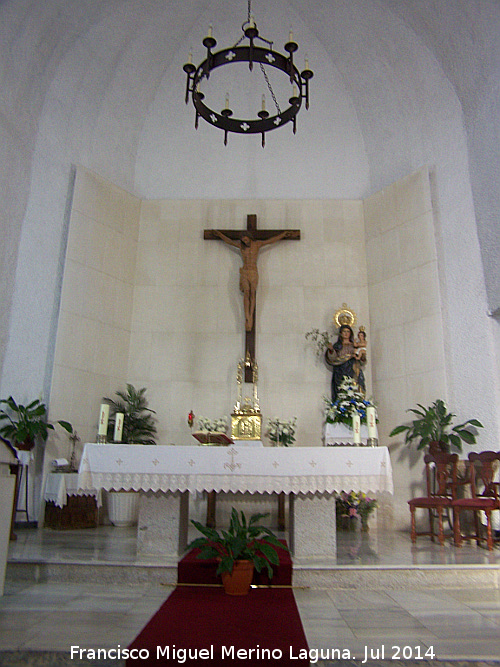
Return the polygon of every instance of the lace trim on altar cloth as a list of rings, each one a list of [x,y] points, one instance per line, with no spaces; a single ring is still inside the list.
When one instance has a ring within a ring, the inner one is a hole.
[[[187,491],[191,493],[204,491],[253,493],[320,494],[330,494],[336,491],[361,491],[372,494],[383,492],[393,493],[392,476],[380,474],[364,475],[273,476],[217,475],[175,475],[140,473],[108,473],[84,472],[80,474],[79,484],[81,489],[90,488],[101,488],[105,490],[125,490],[165,492]]]

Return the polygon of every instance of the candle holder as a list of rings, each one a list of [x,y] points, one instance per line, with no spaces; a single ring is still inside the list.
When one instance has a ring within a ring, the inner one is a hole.
[[[107,443],[107,439],[106,435],[98,434],[97,437],[97,444],[105,444]]]
[[[367,446],[370,447],[378,447],[378,438],[372,437],[374,438],[368,438],[367,441]]]
[[[80,442],[80,439],[76,431],[72,431],[74,432],[70,436],[70,440],[72,444],[71,449],[69,467],[70,465],[70,471],[74,472],[78,472],[78,467],[76,461],[76,448],[77,442]]]

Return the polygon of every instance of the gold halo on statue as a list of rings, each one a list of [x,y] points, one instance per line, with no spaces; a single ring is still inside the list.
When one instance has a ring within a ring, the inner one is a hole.
[[[353,330],[356,324],[357,320],[356,313],[348,307],[346,303],[343,303],[341,308],[336,311],[334,315],[334,324],[339,328],[344,325],[350,326]]]

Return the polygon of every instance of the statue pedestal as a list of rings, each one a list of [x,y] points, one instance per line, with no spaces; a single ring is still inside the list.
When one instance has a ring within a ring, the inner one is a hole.
[[[361,425],[361,443],[355,444],[353,438],[354,438],[353,431],[346,425],[342,423],[326,423],[324,427],[324,446],[367,446],[368,434],[368,429],[366,425]]]

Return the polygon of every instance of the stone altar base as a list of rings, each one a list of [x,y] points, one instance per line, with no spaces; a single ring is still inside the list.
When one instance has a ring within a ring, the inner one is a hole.
[[[187,543],[189,516],[189,493],[140,492],[137,540],[137,556],[149,556],[158,555],[175,558],[184,553]],[[310,494],[289,494],[289,532],[291,553],[297,558],[329,560],[336,560],[336,523],[335,498],[333,494]]]
[[[157,554],[176,557],[185,551],[187,544],[187,535],[189,511],[189,492],[162,493],[149,492],[140,492],[137,540],[137,555],[150,555]]]
[[[316,559],[336,561],[336,504],[333,494],[290,494],[289,500],[290,504],[289,514],[290,518],[290,547],[294,556],[299,559]]]

